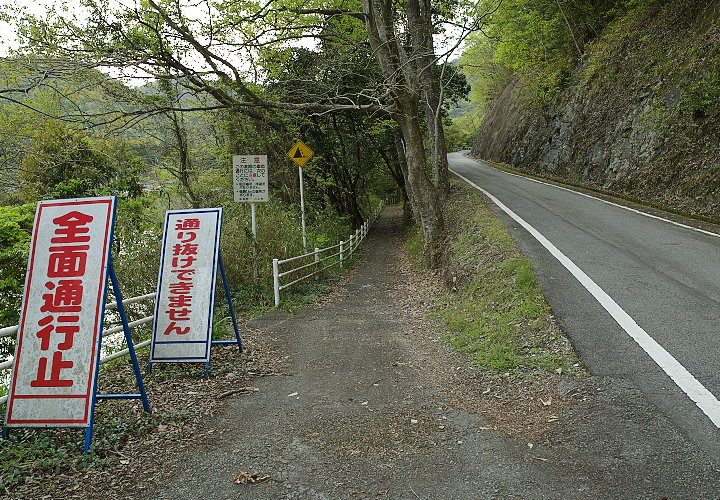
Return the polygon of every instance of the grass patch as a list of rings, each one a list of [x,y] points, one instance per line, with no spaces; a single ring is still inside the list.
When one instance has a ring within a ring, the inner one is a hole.
[[[438,302],[435,314],[444,321],[446,328],[444,339],[460,351],[468,355],[478,369],[499,377],[526,376],[544,372],[568,373],[582,371],[582,365],[565,335],[560,331],[544,298],[531,264],[520,252],[509,233],[487,207],[485,200],[458,183],[454,183],[451,197],[446,209],[450,237],[446,273],[454,288]]]
[[[413,225],[408,228],[406,235],[406,251],[408,252],[412,265],[417,269],[426,269],[426,260],[424,252],[422,229],[417,225]]]

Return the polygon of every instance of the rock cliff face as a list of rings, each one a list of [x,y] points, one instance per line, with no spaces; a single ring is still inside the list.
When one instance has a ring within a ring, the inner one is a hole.
[[[585,56],[554,103],[541,110],[531,103],[521,82],[514,80],[496,101],[487,115],[472,150],[473,156],[509,164],[521,170],[564,179],[698,215],[720,218],[720,7],[719,2],[660,1],[646,3],[613,23],[593,42],[587,45]]]

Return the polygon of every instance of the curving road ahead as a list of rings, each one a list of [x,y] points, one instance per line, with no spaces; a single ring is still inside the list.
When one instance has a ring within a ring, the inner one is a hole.
[[[716,462],[720,462],[720,298],[720,235],[684,227],[585,195],[504,172],[459,153],[450,153],[450,169],[492,198],[495,210],[513,233],[523,250],[534,264],[547,298],[556,316],[593,374],[627,379],[634,385],[690,439],[707,452]]]

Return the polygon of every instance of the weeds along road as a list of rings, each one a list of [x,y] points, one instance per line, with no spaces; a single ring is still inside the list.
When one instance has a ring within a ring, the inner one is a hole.
[[[720,459],[720,336],[720,237],[642,214],[589,196],[508,173],[469,158],[461,152],[449,154],[450,169],[493,197],[496,212],[511,230],[525,253],[534,263],[546,296],[554,312],[593,374],[626,379],[639,390],[687,436],[714,458]]]

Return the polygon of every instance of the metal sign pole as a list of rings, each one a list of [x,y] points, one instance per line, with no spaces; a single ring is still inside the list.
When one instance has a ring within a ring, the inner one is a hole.
[[[306,145],[300,141],[297,141],[293,148],[288,152],[288,156],[296,163],[299,165],[299,180],[300,188],[301,210],[301,219],[303,242],[304,253],[307,253],[307,240],[305,218],[304,191],[303,172],[302,168],[315,153]]]
[[[258,279],[257,252],[257,231],[256,208],[256,203],[252,201],[251,206],[251,221],[253,241],[252,242],[252,254],[253,274],[253,278],[256,282]]]
[[[256,203],[252,202],[254,203],[251,203],[251,210],[252,228],[253,242],[256,242],[257,238],[257,233],[256,212]]]
[[[304,193],[303,172],[303,168],[299,166],[300,193],[301,205],[301,221],[304,253],[307,253],[307,238],[306,233],[305,214]]]

